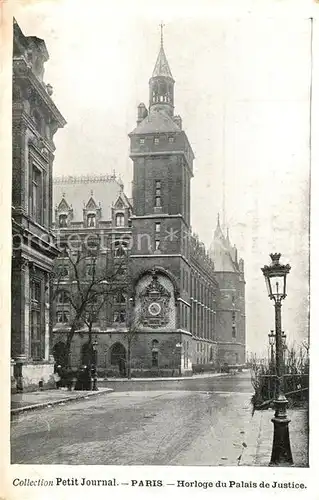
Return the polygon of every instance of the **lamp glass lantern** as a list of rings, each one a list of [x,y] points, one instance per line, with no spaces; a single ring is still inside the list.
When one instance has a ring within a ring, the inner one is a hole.
[[[268,334],[269,340],[269,344],[272,346],[274,346],[275,342],[275,337],[274,330],[270,330],[272,331]]]
[[[270,266],[265,266],[261,269],[265,278],[266,285],[269,298],[275,300],[275,302],[279,302],[286,297],[287,293],[286,282],[287,275],[290,270],[290,264],[284,265],[280,264],[279,261],[281,256],[280,252],[275,254],[270,254],[272,262]]]

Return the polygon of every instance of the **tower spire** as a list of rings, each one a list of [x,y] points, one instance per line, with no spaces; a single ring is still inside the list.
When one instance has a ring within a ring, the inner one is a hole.
[[[160,48],[155,65],[149,84],[150,88],[150,104],[149,108],[155,110],[165,111],[168,115],[173,116],[174,108],[174,81],[165,53],[163,43],[163,29],[165,25],[162,21],[160,24]]]
[[[162,50],[163,48],[163,28],[165,27],[165,23],[164,25],[162,21],[160,24],[161,34],[161,45],[160,43]]]

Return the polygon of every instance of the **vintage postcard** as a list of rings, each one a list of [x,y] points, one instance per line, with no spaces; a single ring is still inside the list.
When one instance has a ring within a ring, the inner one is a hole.
[[[0,496],[6,500],[84,498],[159,496],[198,497],[209,491],[219,499],[254,495],[315,499],[316,390],[309,374],[315,370],[317,341],[313,332],[316,319],[315,236],[317,134],[319,33],[315,2],[281,1],[183,3],[175,1],[152,5],[146,2],[21,1],[1,2],[1,198],[3,231],[1,253],[1,330],[5,343],[1,361],[4,385],[3,453]]]

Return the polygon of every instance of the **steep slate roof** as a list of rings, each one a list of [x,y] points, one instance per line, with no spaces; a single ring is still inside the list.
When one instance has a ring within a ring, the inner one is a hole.
[[[161,45],[159,53],[156,62],[153,72],[152,77],[162,76],[167,77],[173,79],[171,71],[165,54],[163,46]]]
[[[73,176],[59,177],[55,178],[53,182],[53,221],[55,217],[55,208],[60,204],[63,197],[67,203],[73,210],[73,222],[83,222],[83,210],[92,199],[101,210],[101,220],[108,221],[112,219],[112,206],[118,199],[123,186],[114,175],[105,175],[103,176]]]
[[[236,261],[233,256],[236,251],[236,248],[231,246],[228,233],[226,239],[220,226],[219,215],[218,217],[217,226],[214,233],[214,238],[209,250],[209,254],[214,262],[214,270],[217,272],[238,272],[238,265]]]
[[[156,109],[151,109],[149,115],[132,131],[130,135],[137,134],[158,133],[162,132],[166,133],[181,132],[181,130],[168,114],[163,111]]]

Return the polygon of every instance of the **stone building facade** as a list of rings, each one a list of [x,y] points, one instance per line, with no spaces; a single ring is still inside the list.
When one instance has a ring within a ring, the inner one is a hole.
[[[44,84],[44,64],[49,57],[44,41],[34,36],[24,36],[18,25],[14,20],[13,33],[13,110],[12,121],[13,150],[12,181],[12,231],[13,241],[12,264],[12,321],[11,344],[15,378],[21,386],[22,377],[25,389],[48,383],[52,374],[53,359],[50,355],[52,322],[51,312],[52,293],[51,276],[55,259],[58,253],[51,230],[52,226],[52,173],[55,147],[53,141],[54,135],[66,122],[52,100],[52,86]]]
[[[98,368],[110,374],[120,371],[119,358],[126,360],[130,351],[133,372],[187,375],[200,368],[218,369],[223,363],[240,364],[245,363],[245,286],[243,262],[237,260],[237,251],[224,236],[218,222],[209,253],[192,231],[190,223],[190,202],[194,155],[188,137],[183,129],[181,117],[174,112],[174,80],[161,42],[159,54],[149,84],[149,105],[139,104],[137,112],[137,125],[130,134],[130,154],[133,164],[133,179],[132,200],[125,196],[120,182],[113,177],[60,179],[54,184],[55,230],[65,238],[69,235],[78,233],[82,242],[85,233],[97,234],[107,240],[113,252],[123,246],[127,257],[126,290],[119,301],[116,290],[110,310],[103,309],[97,322],[91,332],[95,341]],[[72,346],[72,363],[76,366],[83,362],[88,338],[85,328],[74,336]],[[59,315],[59,307],[56,303],[58,320],[54,329],[54,344],[64,345],[68,330],[68,316]],[[128,320],[134,318],[133,338]]]

